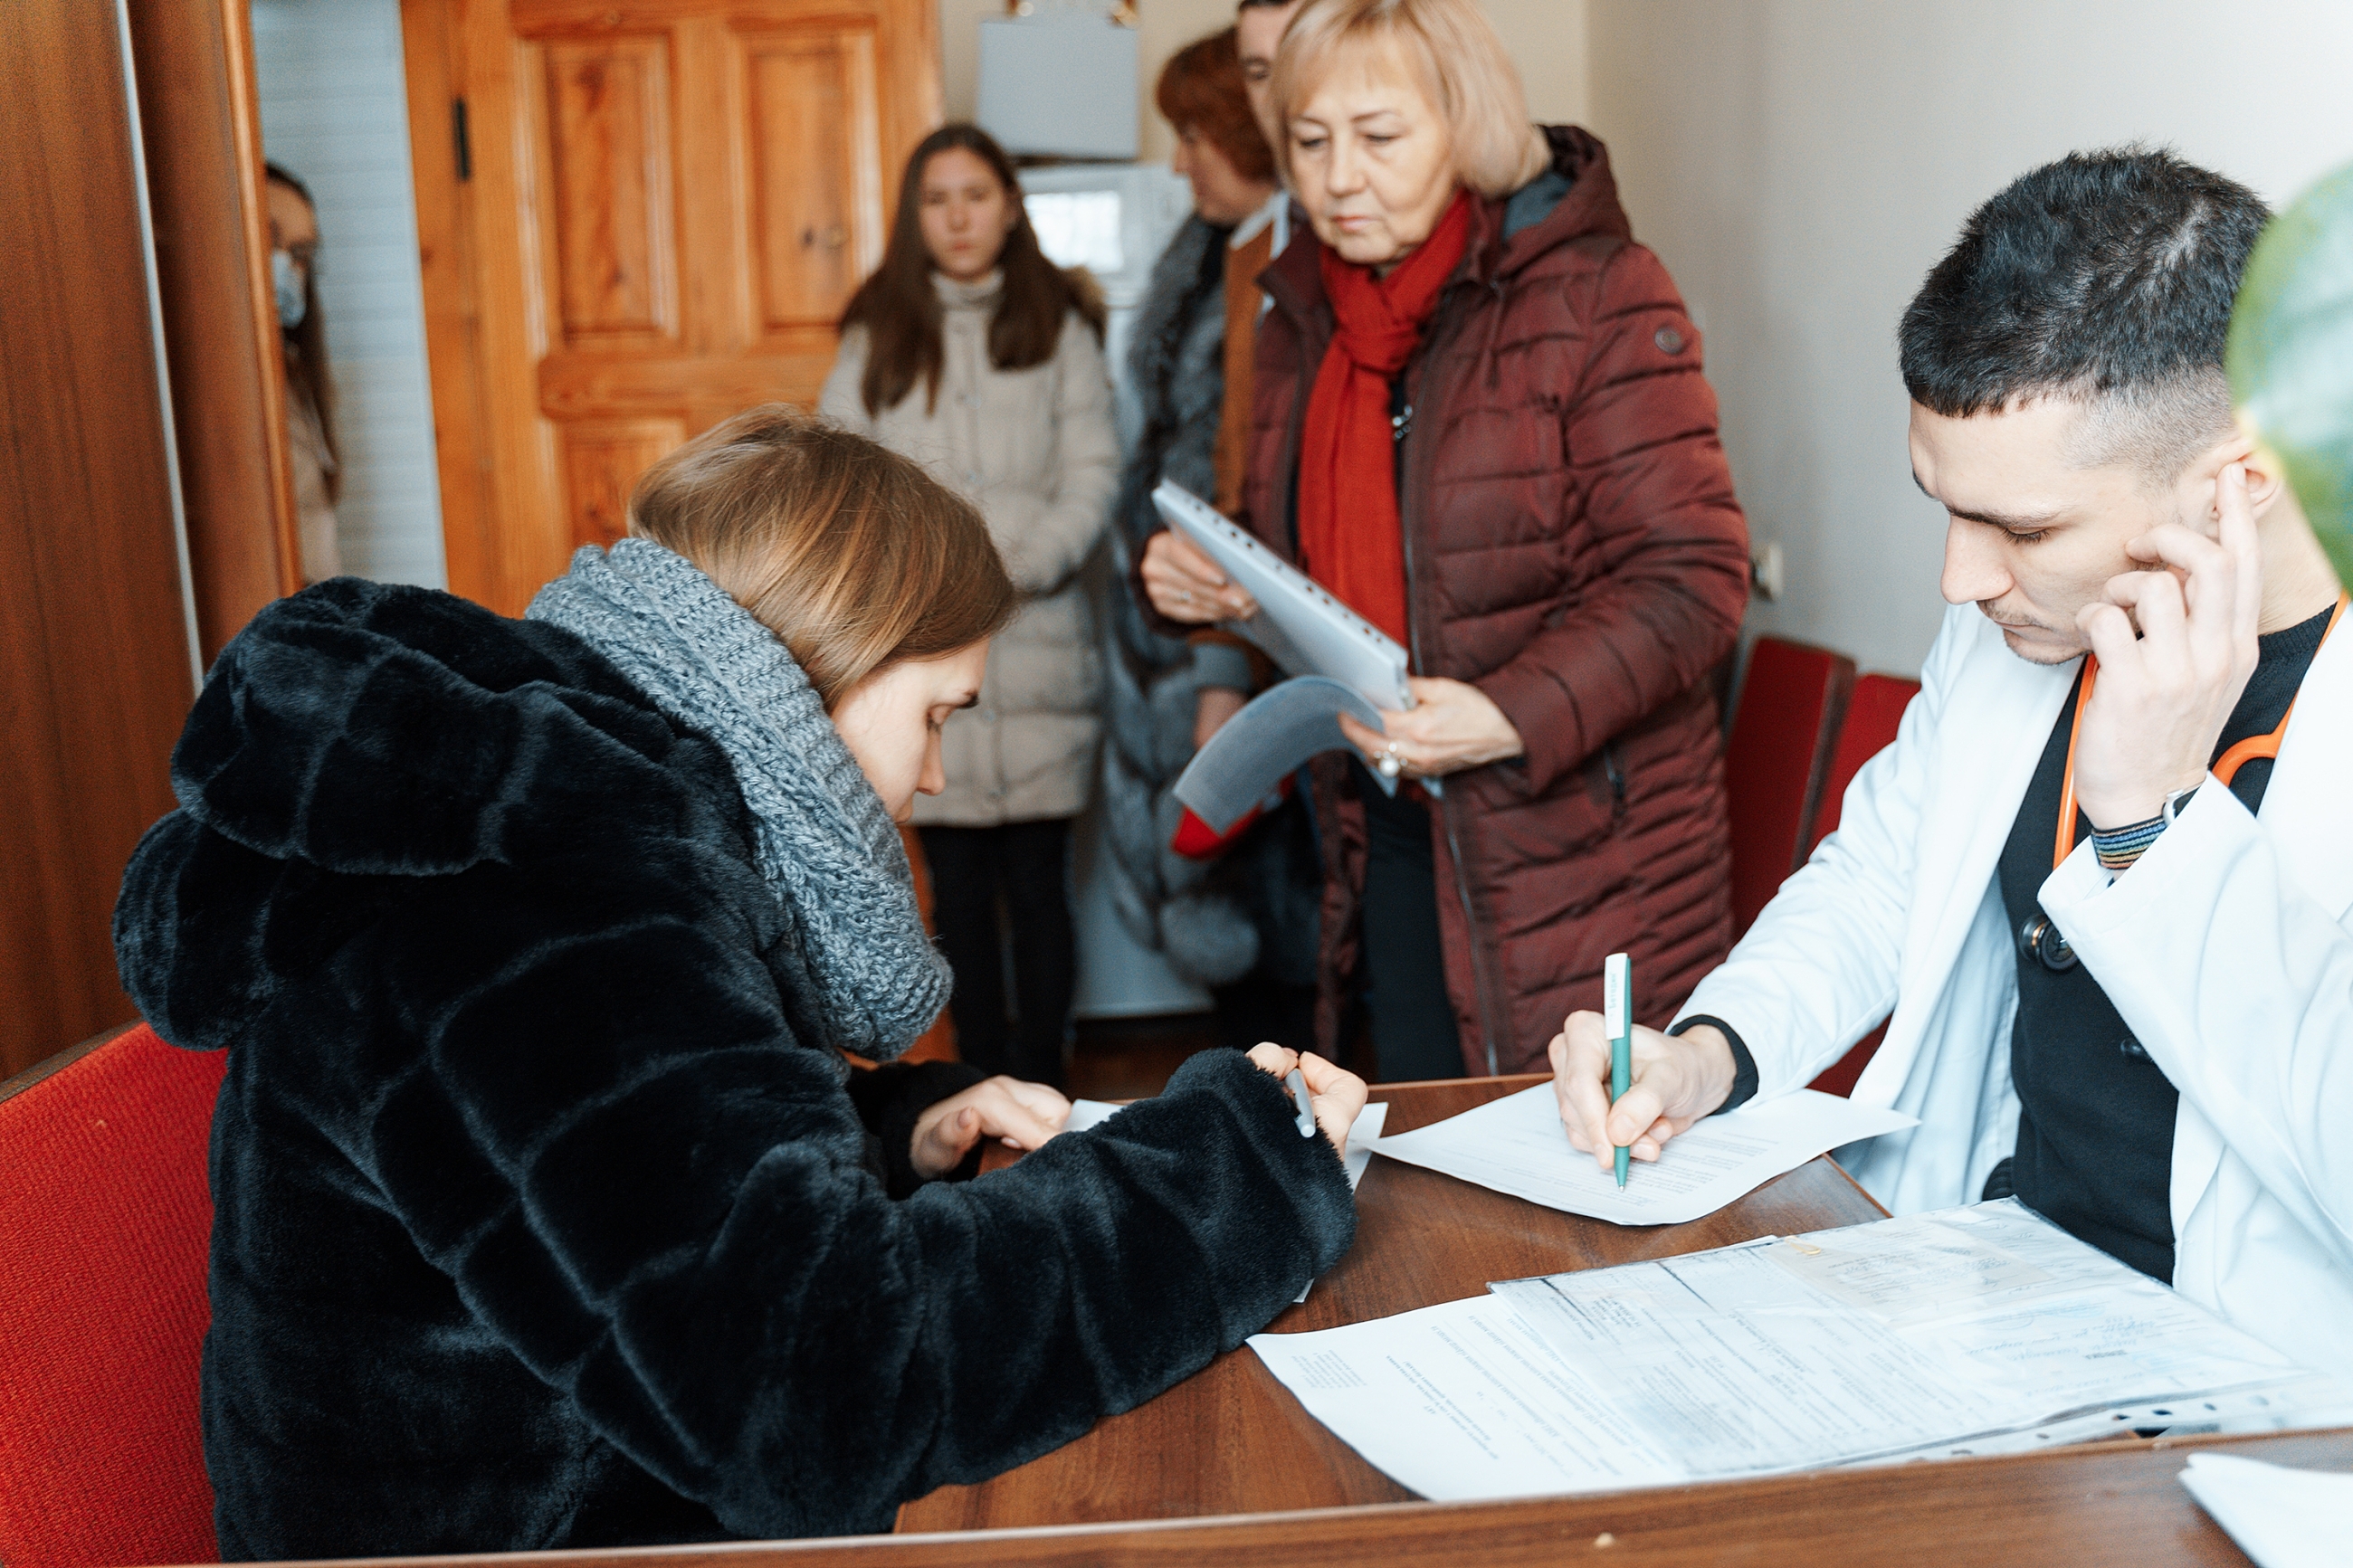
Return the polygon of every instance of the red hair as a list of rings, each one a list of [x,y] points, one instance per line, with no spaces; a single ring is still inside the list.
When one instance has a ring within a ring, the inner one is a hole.
[[[1230,27],[1198,40],[1174,54],[1163,67],[1155,89],[1155,104],[1162,115],[1179,131],[1191,128],[1211,142],[1243,179],[1271,184],[1275,179],[1273,158],[1250,107],[1238,55],[1235,28]]]

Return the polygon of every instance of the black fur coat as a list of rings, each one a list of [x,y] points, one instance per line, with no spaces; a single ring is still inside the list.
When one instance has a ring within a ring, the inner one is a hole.
[[[231,1054],[212,1135],[212,1325],[204,1352],[204,1426],[224,1556],[236,1559],[503,1550],[886,1531],[901,1501],[1020,1464],[1171,1385],[1263,1325],[1350,1244],[1354,1205],[1328,1143],[1299,1138],[1280,1085],[1230,1052],[1194,1058],[1160,1097],[981,1180],[917,1184],[905,1153],[915,1112],[975,1076],[950,1066],[857,1071],[794,1039],[770,965],[782,912],[754,868],[748,809],[716,744],[674,723],[579,638],[432,593],[337,580],[270,607],[221,657],[174,756],[179,809],[149,832],[128,871],[115,926],[123,982],[166,1040]]]

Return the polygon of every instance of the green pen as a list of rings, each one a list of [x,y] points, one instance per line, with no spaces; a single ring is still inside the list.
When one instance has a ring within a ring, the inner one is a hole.
[[[1606,957],[1603,976],[1605,1028],[1610,1041],[1611,1106],[1630,1090],[1631,1073],[1631,998],[1630,959],[1621,952]],[[1626,1146],[1614,1147],[1614,1166],[1618,1188],[1625,1188],[1630,1172],[1630,1152]]]

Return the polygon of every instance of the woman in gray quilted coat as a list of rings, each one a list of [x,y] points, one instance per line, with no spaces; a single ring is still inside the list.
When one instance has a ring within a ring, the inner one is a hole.
[[[1100,732],[1103,674],[1096,631],[1080,573],[1103,530],[1118,466],[1100,293],[1085,272],[1057,269],[1039,250],[1010,160],[983,131],[955,123],[931,134],[909,159],[887,255],[844,310],[842,344],[819,401],[824,416],[913,458],[980,510],[1023,601],[1016,619],[993,643],[976,706],[950,720],[942,736],[947,790],[917,805],[915,817],[933,879],[938,934],[955,975],[951,1007],[963,1058],[987,1070],[1059,1086],[1076,970],[1065,870],[1071,821],[1088,805]],[[1002,919],[1010,928],[1014,994],[1006,995]]]

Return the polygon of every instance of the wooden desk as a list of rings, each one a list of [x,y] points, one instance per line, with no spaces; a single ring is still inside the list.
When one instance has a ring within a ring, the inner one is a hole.
[[[2158,1568],[2247,1563],[2176,1479],[2189,1449],[2217,1447],[2296,1467],[2353,1471],[2353,1430],[2257,1438],[2109,1441],[2022,1456],[1823,1472],[1599,1495],[1484,1503],[1417,1503],[1312,1420],[1245,1349],[1063,1449],[978,1487],[945,1489],[902,1509],[894,1537],[504,1556],[370,1560],[369,1568],[1203,1568],[1203,1564],[1346,1564],[1353,1568],[1557,1568],[1567,1562],[1633,1568],[1739,1563],[1750,1568],[1834,1568],[1897,1563]],[[1817,1160],[1701,1223],[1629,1231],[1555,1213],[1420,1169],[1376,1159],[1359,1192],[1360,1228],[1353,1253],[1272,1326],[1282,1331],[1326,1327],[1477,1293],[1491,1279],[1668,1256],[1753,1237],[1877,1219],[1883,1212],[1828,1160]],[[1381,1087],[1394,1131],[1409,1131],[1541,1079]]]
[[[997,1529],[1317,1509],[1410,1500],[1414,1495],[1379,1473],[1309,1415],[1245,1347],[1134,1411],[1104,1420],[1081,1440],[982,1485],[942,1489],[900,1510],[900,1531]],[[1358,1191],[1359,1229],[1350,1255],[1270,1328],[1285,1332],[1330,1328],[1483,1293],[1488,1281],[1671,1256],[1777,1235],[1881,1219],[1885,1213],[1828,1159],[1816,1160],[1707,1218],[1687,1225],[1631,1230],[1550,1210],[1419,1168],[1376,1157]],[[1373,1097],[1389,1102],[1388,1131],[1408,1131],[1547,1079],[1535,1076],[1377,1087]]]

